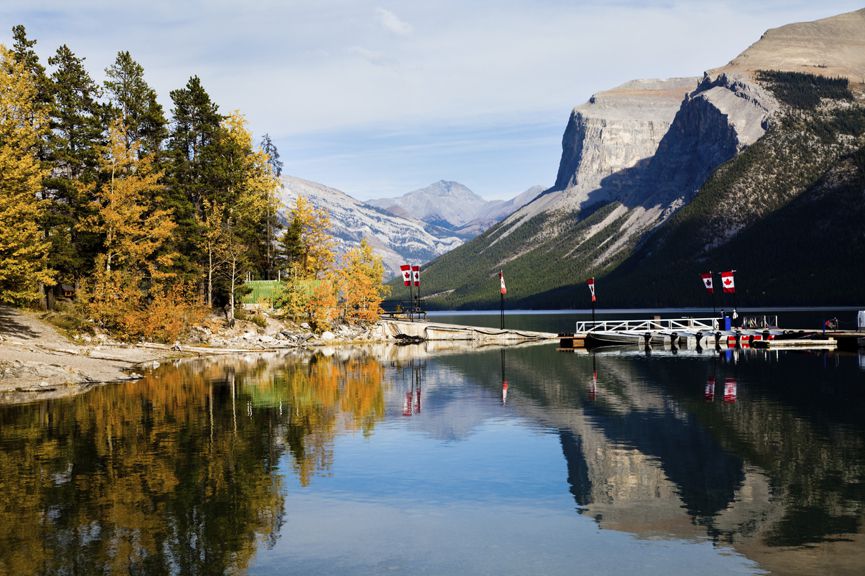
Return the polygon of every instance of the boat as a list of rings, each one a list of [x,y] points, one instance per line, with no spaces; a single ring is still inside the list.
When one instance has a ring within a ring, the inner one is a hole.
[[[635,346],[640,344],[642,340],[642,336],[632,333],[610,332],[588,332],[585,337],[585,344],[586,348],[595,348],[603,346]]]

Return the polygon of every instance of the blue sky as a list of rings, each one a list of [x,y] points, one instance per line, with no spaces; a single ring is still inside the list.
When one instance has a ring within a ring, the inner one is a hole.
[[[279,147],[287,173],[336,187],[360,199],[398,195],[442,179],[459,181],[486,198],[509,198],[536,184],[549,185],[555,180],[562,134],[570,110],[594,93],[633,79],[701,75],[704,70],[725,64],[757,39],[766,29],[797,21],[811,20],[861,8],[863,4],[849,1],[793,2],[736,0],[718,1],[438,0],[434,3],[403,0],[154,0],[139,3],[114,0],[2,0],[0,19],[7,24],[0,41],[11,44],[11,26],[24,23],[44,62],[63,42],[79,55],[99,82],[118,51],[127,50],[144,66],[146,77],[169,112],[172,106],[168,94],[196,73],[224,113],[238,108],[248,118],[257,138],[268,131]]]

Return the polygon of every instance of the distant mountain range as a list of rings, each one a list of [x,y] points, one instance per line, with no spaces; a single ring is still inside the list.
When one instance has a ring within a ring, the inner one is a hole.
[[[508,201],[485,201],[460,183],[443,181],[393,200],[384,199],[368,202],[362,202],[336,189],[317,183],[286,175],[283,179],[284,187],[282,201],[288,210],[294,205],[297,196],[301,195],[317,207],[324,208],[331,217],[331,232],[337,240],[340,253],[358,244],[365,237],[383,259],[389,277],[396,276],[402,263],[425,263],[455,248],[507,215],[513,206],[519,207],[526,198],[542,191],[541,187],[533,188]],[[466,214],[476,215],[466,218]]]
[[[447,230],[464,239],[470,239],[533,199],[544,190],[542,186],[536,186],[509,200],[486,201],[463,185],[457,182],[441,180],[426,187],[395,198],[370,199],[367,204],[378,207],[398,216],[416,219]]]
[[[510,305],[528,307],[587,307],[589,302],[585,278],[596,276],[599,301],[608,306],[649,306],[708,305],[697,273],[736,269],[740,305],[793,304],[865,304],[865,69],[865,9],[818,21],[789,25],[770,31],[733,61],[698,78],[634,81],[598,94],[574,109],[564,132],[562,154],[555,185],[471,241],[428,264],[424,278],[429,307],[478,308],[498,305],[498,271],[505,271]]]

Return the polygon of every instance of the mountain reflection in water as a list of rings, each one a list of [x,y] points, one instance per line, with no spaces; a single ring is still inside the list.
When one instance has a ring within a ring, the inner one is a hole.
[[[102,387],[76,398],[0,408],[0,574],[201,574],[335,571],[344,572],[473,570],[474,559],[453,536],[414,543],[425,564],[402,562],[397,539],[406,521],[421,535],[435,522],[426,505],[432,500],[457,535],[459,518],[495,513],[505,534],[516,525],[505,521],[514,506],[534,508],[538,534],[561,547],[552,552],[526,538],[538,557],[500,566],[498,572],[564,572],[572,560],[566,550],[582,527],[560,528],[583,518],[603,529],[592,546],[625,546],[613,534],[636,536],[634,554],[612,555],[596,571],[616,572],[639,563],[646,546],[665,559],[654,572],[684,572],[710,553],[703,549],[669,550],[651,542],[709,542],[723,552],[707,570],[856,573],[865,571],[865,376],[855,356],[757,352],[723,355],[614,354],[593,356],[557,353],[553,346],[481,351],[440,351],[421,346],[345,351],[332,355],[209,360],[162,367],[138,382]],[[364,560],[355,543],[323,527],[330,514],[366,534],[383,560]],[[560,469],[537,453],[552,434],[558,440]],[[496,537],[474,529],[472,548],[485,549]],[[368,503],[380,512],[366,517],[351,512]],[[386,510],[403,510],[390,521]],[[562,504],[570,491],[571,512]],[[508,458],[485,458],[500,451]],[[494,556],[482,566],[496,567]]]

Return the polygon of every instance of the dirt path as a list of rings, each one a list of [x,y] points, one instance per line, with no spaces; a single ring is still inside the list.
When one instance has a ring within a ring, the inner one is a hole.
[[[95,344],[84,346],[72,342],[34,314],[5,306],[0,306],[0,403],[23,402],[40,398],[72,395],[98,383],[117,381],[132,378],[131,372],[142,364],[164,360],[177,354],[167,350],[147,349],[129,346]]]

